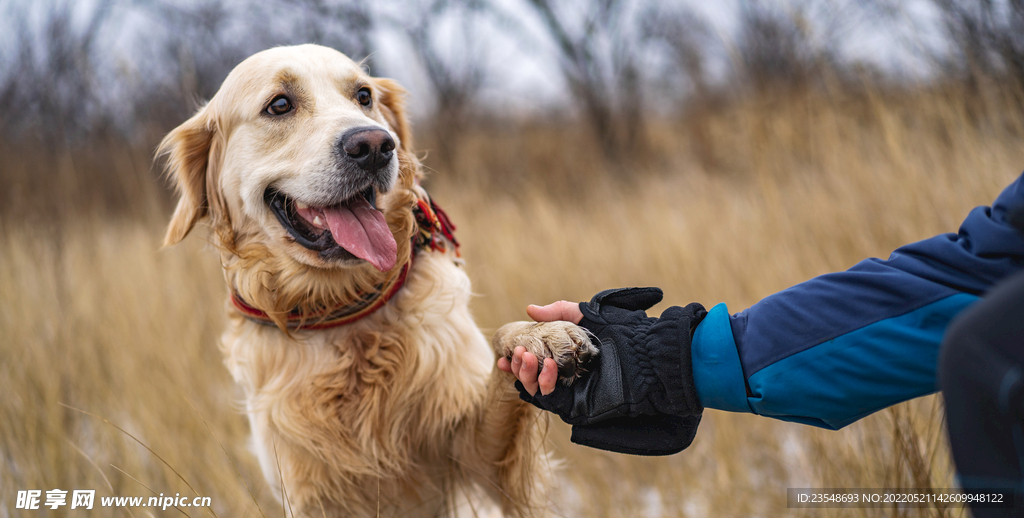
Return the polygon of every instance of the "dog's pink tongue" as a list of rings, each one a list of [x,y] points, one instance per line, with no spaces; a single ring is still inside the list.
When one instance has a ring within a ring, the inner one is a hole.
[[[337,206],[323,209],[327,224],[336,242],[352,254],[369,262],[378,270],[383,272],[392,269],[397,261],[397,245],[382,213],[372,207],[368,201],[360,198],[353,201],[347,206]]]

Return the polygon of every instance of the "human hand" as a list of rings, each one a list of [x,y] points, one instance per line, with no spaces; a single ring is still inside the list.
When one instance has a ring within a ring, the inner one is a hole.
[[[542,366],[537,355],[529,351],[522,345],[514,349],[511,360],[503,356],[498,359],[497,365],[500,370],[511,373],[521,382],[530,395],[535,395],[539,389],[542,395],[549,395],[554,389],[559,376],[558,367],[554,359],[549,357],[544,358]],[[531,305],[527,306],[527,313],[535,322],[550,322],[563,321],[578,324],[583,317],[578,304],[563,300],[543,306]],[[538,375],[538,366],[541,368]]]

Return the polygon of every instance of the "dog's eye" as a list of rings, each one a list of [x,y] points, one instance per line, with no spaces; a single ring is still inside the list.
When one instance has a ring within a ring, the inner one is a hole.
[[[272,115],[281,115],[291,111],[293,107],[291,102],[287,97],[282,95],[273,99],[267,109],[266,112]]]
[[[372,102],[372,97],[371,93],[369,89],[364,87],[359,90],[356,95],[357,102],[363,106],[369,107]]]

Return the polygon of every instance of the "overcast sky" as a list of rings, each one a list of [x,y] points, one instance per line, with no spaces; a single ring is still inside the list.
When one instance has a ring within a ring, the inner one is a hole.
[[[885,71],[911,78],[923,78],[929,73],[930,57],[941,52],[946,44],[941,35],[939,15],[929,0],[907,0],[896,4],[897,17],[889,23],[881,24],[864,19],[843,20],[843,16],[860,17],[866,15],[857,0],[825,0],[814,2],[803,0],[780,0],[771,3],[784,10],[798,3],[810,6],[812,33],[821,38],[835,36],[829,33],[838,23],[843,32],[837,51],[842,59],[870,63]],[[479,47],[469,50],[487,59],[489,80],[485,86],[484,97],[489,104],[505,105],[514,110],[531,110],[565,100],[567,90],[558,73],[555,45],[530,7],[521,0],[493,0],[500,9],[513,15],[522,24],[514,30],[481,15],[474,16],[475,40]],[[672,2],[659,2],[661,8],[687,7],[701,17],[719,41],[708,44],[709,66],[713,78],[723,78],[730,63],[729,46],[736,42],[741,0],[719,0],[714,2],[679,0]],[[377,32],[375,40],[380,56],[380,72],[396,78],[415,92],[429,88],[419,64],[410,59],[409,40],[393,28],[383,28]],[[466,50],[455,26],[458,20],[451,20],[452,30],[440,32],[437,36],[442,48],[448,48],[454,61]],[[581,1],[566,0],[561,4],[583,10]]]
[[[433,41],[452,64],[471,56],[484,65],[487,79],[481,96],[487,105],[518,111],[541,110],[565,100],[567,89],[559,74],[555,46],[536,14],[523,0],[492,0],[494,8],[506,18],[467,13],[461,8],[438,23]],[[780,0],[764,3],[782,11],[807,4],[811,36],[824,39],[841,32],[836,50],[842,59],[864,61],[907,77],[920,77],[927,73],[928,58],[943,46],[938,16],[928,0],[909,0],[895,3],[898,13],[893,22],[882,24],[855,19],[864,12],[857,0]],[[105,91],[110,96],[126,95],[138,82],[158,76],[168,67],[162,67],[160,42],[168,33],[154,6],[195,6],[209,1],[161,2],[157,0],[111,2],[111,15],[103,27],[100,45],[104,49]],[[384,25],[374,33],[373,74],[391,76],[405,84],[417,101],[412,106],[426,106],[430,88],[419,63],[411,58],[410,41],[399,27]],[[659,9],[687,8],[697,14],[716,37],[708,46],[708,64],[712,78],[723,77],[730,64],[730,46],[736,42],[741,0],[699,1],[678,0],[674,2],[655,2]],[[251,3],[237,0],[223,0],[225,11],[236,15],[236,23],[221,27],[223,41],[278,41],[289,36],[286,25],[272,22],[294,17],[294,5],[288,1]],[[101,0],[7,0],[0,13],[0,68],[11,59],[10,52],[17,31],[8,24],[27,24],[40,42],[47,37],[41,29],[45,11],[55,5],[73,5],[74,23],[83,27]],[[417,17],[416,7],[426,0],[385,0],[366,4],[384,18]],[[558,7],[583,19],[588,4],[582,0],[563,0]],[[657,75],[658,56],[644,56],[643,71]],[[255,11],[257,20],[269,23],[257,28],[249,25]],[[280,35],[266,34],[276,26],[282,29]],[[28,11],[28,19],[9,14]],[[635,8],[625,10],[626,17],[636,13]]]

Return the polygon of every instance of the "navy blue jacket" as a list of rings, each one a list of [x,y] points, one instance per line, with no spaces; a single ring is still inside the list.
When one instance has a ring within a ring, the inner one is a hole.
[[[1024,234],[1009,224],[1006,216],[1024,205],[1024,174],[1003,191],[991,207],[977,207],[970,212],[957,233],[944,234],[896,249],[887,260],[868,259],[843,272],[823,275],[767,297],[745,311],[730,316],[724,304],[715,305],[695,331],[692,344],[693,373],[698,395],[704,407],[730,411],[747,412],[836,430],[887,406],[937,391],[936,368],[941,339],[948,323],[996,282],[1024,268]]]

